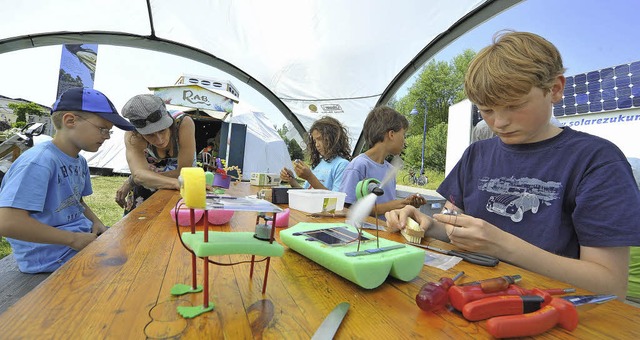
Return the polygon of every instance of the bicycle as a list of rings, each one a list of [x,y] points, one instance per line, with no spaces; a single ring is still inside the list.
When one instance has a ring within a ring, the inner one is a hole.
[[[426,175],[418,173],[416,170],[410,169],[409,168],[408,173],[408,174],[403,177],[403,182],[406,183],[419,186],[424,186],[428,183],[428,179]]]

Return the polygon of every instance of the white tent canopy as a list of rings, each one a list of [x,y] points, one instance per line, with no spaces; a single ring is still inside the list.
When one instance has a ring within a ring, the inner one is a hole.
[[[242,169],[243,179],[248,180],[252,172],[274,172],[279,173],[282,167],[292,167],[292,165],[286,145],[264,113],[248,104],[241,102],[234,104],[233,115],[230,120],[234,124],[247,124],[247,132],[245,142],[244,164]],[[124,140],[124,131],[114,127],[112,136],[100,148],[97,152],[89,152],[83,151],[79,153],[86,158],[90,167],[95,168],[111,169],[115,173],[130,173],[127,161]]]
[[[288,151],[287,146],[265,114],[245,103],[241,102],[234,105],[233,115],[230,120],[232,124],[243,124],[247,125],[247,132],[245,142],[244,158],[242,171],[243,179],[249,180],[252,172],[273,173],[278,173],[284,167],[292,168],[292,163]]]
[[[361,146],[359,138],[366,114],[375,105],[388,102],[399,88],[423,63],[457,37],[518,1],[514,0],[487,1],[477,0],[402,0],[390,2],[386,0],[320,0],[314,1],[284,0],[182,0],[117,0],[103,1],[69,0],[64,1],[33,0],[8,2],[2,5],[3,19],[0,23],[0,53],[35,47],[74,43],[95,43],[142,48],[174,54],[195,60],[222,70],[253,87],[273,103],[302,135],[314,120],[326,114],[339,118],[349,129],[354,145]],[[309,111],[310,103],[318,108],[317,114]]]

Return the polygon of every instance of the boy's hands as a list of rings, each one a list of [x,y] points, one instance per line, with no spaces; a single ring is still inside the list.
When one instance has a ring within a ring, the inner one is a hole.
[[[82,249],[97,238],[97,234],[93,233],[74,232],[72,238],[71,243],[67,245],[77,251],[83,250]]]
[[[405,198],[404,197],[403,203],[406,205],[410,205],[417,208],[427,203],[426,199],[422,196],[419,194],[413,194],[409,196]]]
[[[503,231],[494,225],[478,218],[463,214],[452,215],[448,214],[434,214],[432,218],[444,224],[445,231],[451,243],[465,250],[481,253],[498,257],[501,257],[501,250],[503,246],[509,243],[506,239],[510,234]]]
[[[421,229],[426,232],[431,225],[433,224],[433,220],[428,216],[420,212],[417,208],[412,205],[407,205],[403,208],[394,210],[385,213],[385,217],[387,221],[387,230],[391,232],[396,232],[406,228],[407,224],[407,220],[409,217],[416,221],[420,226]]]
[[[108,229],[104,224],[100,222],[101,223],[94,223],[92,227],[92,233],[96,234],[98,237]]]

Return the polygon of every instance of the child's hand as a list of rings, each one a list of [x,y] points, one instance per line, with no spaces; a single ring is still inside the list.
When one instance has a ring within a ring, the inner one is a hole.
[[[418,194],[414,194],[405,198],[403,203],[406,205],[410,205],[415,207],[418,208],[423,205],[427,203],[425,198],[422,195]]]
[[[280,178],[285,181],[289,182],[294,179],[295,179],[295,177],[292,171],[292,170],[289,169],[285,167],[281,170],[280,174]]]
[[[292,187],[297,188],[301,187],[300,184],[295,177],[292,170],[289,169],[285,167],[281,170],[280,175],[281,180],[284,181],[288,182],[291,186]]]
[[[456,213],[443,211],[443,213],[433,215],[433,219],[444,224],[446,234],[451,243],[465,250],[500,257],[500,253],[505,247],[513,241],[506,240],[515,236],[506,232],[494,225],[481,219],[466,215],[456,210]]]
[[[308,181],[312,173],[310,168],[303,162],[298,160],[297,159],[295,163],[294,161],[294,171],[296,172],[297,176],[304,179]]]
[[[97,238],[97,234],[93,233],[75,232],[73,234],[73,238],[69,246],[75,250],[79,251],[81,250]]]
[[[399,231],[406,228],[408,218],[411,218],[417,222],[422,230],[426,231],[433,222],[431,218],[425,214],[421,213],[415,206],[408,205],[403,208],[390,211],[385,214],[387,225],[386,231],[393,232]]]
[[[108,229],[104,224],[100,222],[101,223],[94,223],[92,227],[92,233],[96,234],[98,237]]]

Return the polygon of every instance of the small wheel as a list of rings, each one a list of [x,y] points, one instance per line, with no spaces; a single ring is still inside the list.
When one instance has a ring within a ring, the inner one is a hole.
[[[421,186],[425,186],[428,182],[427,176],[421,175],[417,177],[417,185]]]
[[[523,218],[524,211],[523,211],[522,207],[519,207],[517,211],[511,216],[511,220],[516,223],[521,221]]]
[[[186,206],[190,208],[199,209],[204,209],[206,206],[206,182],[204,170],[198,167],[187,167],[181,169],[179,180],[180,182],[180,192]]]
[[[406,184],[404,185],[410,184],[412,183],[412,179],[411,176],[407,174],[402,177],[402,184]]]

